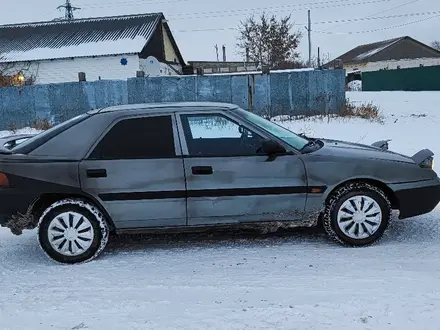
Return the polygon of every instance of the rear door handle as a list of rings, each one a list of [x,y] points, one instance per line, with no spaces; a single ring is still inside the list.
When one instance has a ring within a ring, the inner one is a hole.
[[[88,178],[102,178],[107,177],[107,174],[106,169],[87,169],[86,172]]]
[[[210,166],[194,166],[196,167],[192,167],[192,174],[195,175],[212,175],[213,173],[213,168]]]

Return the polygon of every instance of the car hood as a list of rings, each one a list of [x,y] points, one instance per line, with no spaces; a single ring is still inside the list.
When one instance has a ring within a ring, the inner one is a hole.
[[[324,145],[317,153],[324,155],[342,156],[375,159],[390,161],[394,161],[410,163],[415,164],[414,160],[409,156],[404,155],[387,150],[381,150],[380,148],[368,145],[361,144],[344,141],[327,139],[320,139]]]

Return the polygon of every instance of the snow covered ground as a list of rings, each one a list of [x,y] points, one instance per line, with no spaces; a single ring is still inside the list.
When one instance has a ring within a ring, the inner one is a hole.
[[[177,237],[177,239],[124,237],[114,240],[100,258],[88,264],[73,266],[61,266],[48,261],[40,249],[33,231],[17,238],[4,229],[0,229],[0,329],[155,329],[229,329],[351,329],[439,329],[440,319],[440,207],[429,215],[395,222],[378,246],[356,249],[344,248],[330,241],[320,232],[300,232],[288,235],[226,237],[222,235]],[[347,97],[356,102],[371,101],[380,106],[385,116],[384,124],[359,120],[305,120],[282,123],[294,130],[318,137],[322,136],[370,144],[376,140],[391,138],[390,148],[410,155],[427,146],[440,156],[439,109],[440,93],[408,93],[400,92],[374,93],[352,92]]]
[[[40,131],[33,128],[28,127],[26,128],[17,129],[15,132],[7,131],[0,131],[0,138],[4,136],[6,136],[14,134],[36,134],[40,132]]]
[[[362,81],[360,80],[355,80],[348,83],[348,87],[347,85],[349,91],[362,91]]]

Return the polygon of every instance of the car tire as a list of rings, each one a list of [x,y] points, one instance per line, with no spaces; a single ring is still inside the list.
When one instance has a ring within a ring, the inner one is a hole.
[[[65,264],[74,264],[88,262],[99,256],[107,244],[109,236],[109,227],[101,212],[93,205],[85,201],[77,199],[65,199],[56,202],[49,206],[43,213],[39,220],[38,229],[38,239],[42,249],[48,257],[54,261]]]
[[[323,223],[325,230],[329,236],[341,244],[352,247],[358,247],[371,245],[377,243],[383,236],[391,221],[391,205],[389,200],[382,190],[370,184],[359,182],[350,183],[338,189],[328,198],[323,215]]]

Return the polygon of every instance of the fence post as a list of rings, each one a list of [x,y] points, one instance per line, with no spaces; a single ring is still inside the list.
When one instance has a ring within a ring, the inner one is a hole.
[[[250,112],[254,112],[254,91],[255,77],[253,74],[249,74],[247,75],[248,87],[248,108]]]

